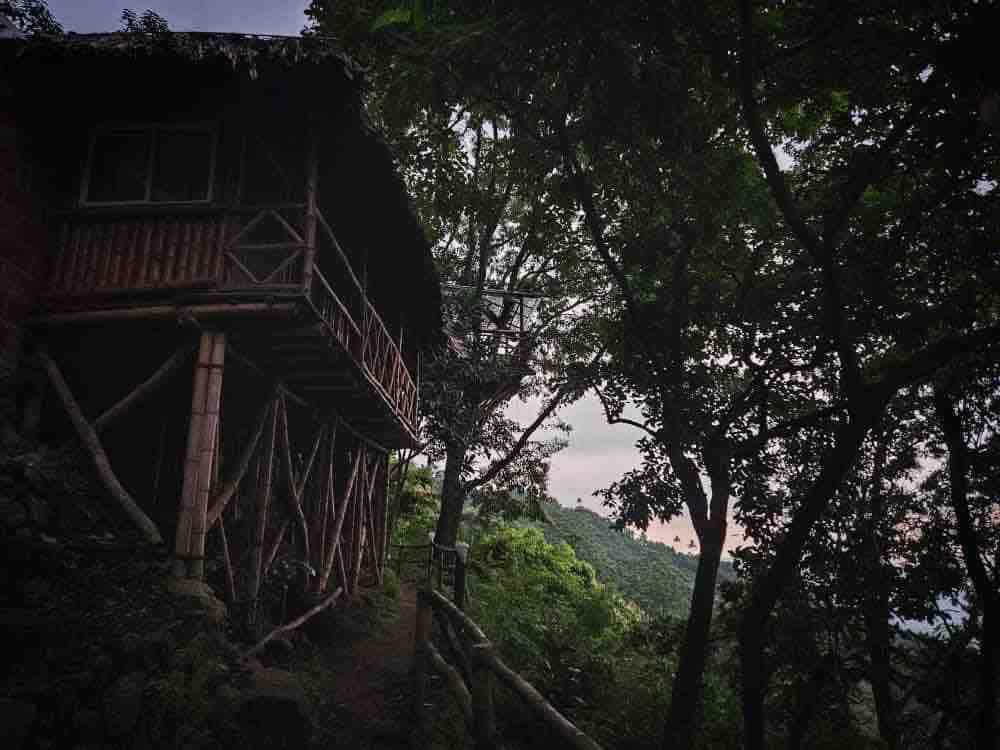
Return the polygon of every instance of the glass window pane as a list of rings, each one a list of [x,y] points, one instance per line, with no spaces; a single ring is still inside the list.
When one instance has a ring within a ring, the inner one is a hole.
[[[199,201],[208,199],[213,137],[209,131],[161,130],[157,133],[151,201]]]
[[[87,194],[87,200],[91,202],[117,202],[145,200],[151,133],[147,131],[116,131],[98,134],[95,139],[91,163]]]

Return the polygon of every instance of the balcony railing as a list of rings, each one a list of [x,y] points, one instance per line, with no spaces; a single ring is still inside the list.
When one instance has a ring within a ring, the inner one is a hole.
[[[305,205],[296,204],[233,210],[202,209],[171,214],[140,212],[110,214],[72,213],[63,218],[58,246],[45,294],[50,303],[116,296],[147,295],[160,291],[227,292],[256,290],[270,294],[283,293],[302,295],[308,277],[308,300],[329,331],[396,409],[403,420],[411,427],[415,424],[417,392],[399,347],[370,302],[326,220],[319,214],[320,253],[342,267],[343,288],[339,294],[316,265],[306,274],[308,244],[304,238]]]

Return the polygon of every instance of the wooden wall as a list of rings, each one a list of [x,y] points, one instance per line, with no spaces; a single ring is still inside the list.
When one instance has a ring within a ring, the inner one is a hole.
[[[40,203],[35,197],[39,178],[29,154],[26,134],[19,129],[13,116],[0,105],[0,357],[8,359],[17,353],[17,324],[29,313],[34,302],[44,270],[47,236]]]

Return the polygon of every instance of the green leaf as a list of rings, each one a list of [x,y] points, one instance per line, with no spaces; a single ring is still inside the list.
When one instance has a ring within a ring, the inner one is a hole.
[[[414,29],[418,32],[422,32],[426,27],[427,23],[427,19],[425,10],[423,0],[415,0],[412,14]]]
[[[413,19],[413,12],[407,8],[400,7],[383,12],[373,23],[371,30],[374,32],[391,25],[402,25],[409,24]]]

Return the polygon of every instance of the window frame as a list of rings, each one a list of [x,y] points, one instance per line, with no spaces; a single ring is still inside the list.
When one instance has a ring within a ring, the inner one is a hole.
[[[79,206],[84,207],[145,206],[200,205],[210,204],[213,200],[218,151],[219,127],[217,122],[171,122],[118,122],[103,124],[93,129],[90,133],[79,194]],[[150,134],[150,148],[146,166],[144,198],[115,201],[97,201],[88,199],[93,167],[93,161],[97,140],[100,136],[123,131],[138,131]],[[153,182],[156,166],[157,144],[159,133],[164,132],[206,133],[210,135],[210,148],[207,191],[205,199],[158,201],[152,199]]]

